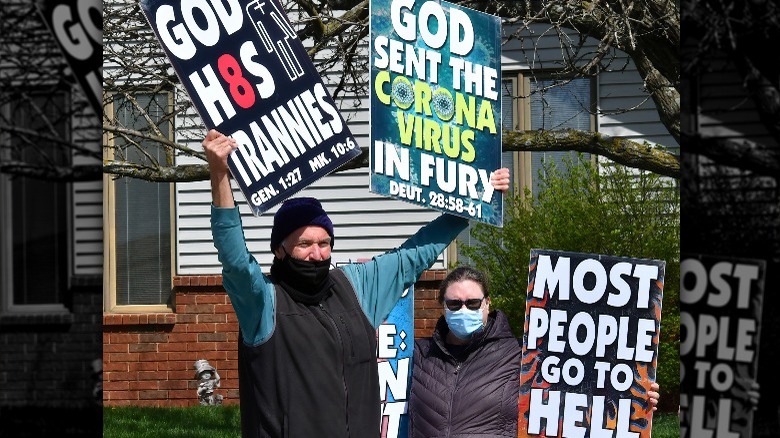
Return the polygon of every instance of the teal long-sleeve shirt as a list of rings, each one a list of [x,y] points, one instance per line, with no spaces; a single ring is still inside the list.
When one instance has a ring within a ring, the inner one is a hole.
[[[468,224],[466,219],[444,214],[422,228],[399,247],[362,263],[352,263],[340,267],[352,283],[363,311],[371,324],[376,328],[384,321],[401,296],[404,290],[413,285],[423,271],[430,268],[440,254]],[[223,285],[233,304],[245,343],[255,346],[263,343],[272,335],[275,325],[275,300],[274,285],[262,271],[260,265],[247,249],[238,207],[230,208],[220,208],[211,206],[211,223],[214,242],[222,267]]]

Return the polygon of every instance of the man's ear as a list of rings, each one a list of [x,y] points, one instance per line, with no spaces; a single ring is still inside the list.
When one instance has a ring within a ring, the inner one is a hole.
[[[276,258],[280,260],[284,259],[285,254],[286,254],[284,249],[283,248],[283,241],[273,252]]]

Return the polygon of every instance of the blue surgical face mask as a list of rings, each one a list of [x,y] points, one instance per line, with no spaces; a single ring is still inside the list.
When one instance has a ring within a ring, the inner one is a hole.
[[[469,340],[473,334],[483,326],[482,310],[469,310],[464,306],[459,310],[454,312],[445,308],[445,319],[450,330],[456,337],[462,340]]]

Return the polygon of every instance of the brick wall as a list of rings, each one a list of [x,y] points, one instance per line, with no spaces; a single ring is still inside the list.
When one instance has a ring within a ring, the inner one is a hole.
[[[66,294],[69,314],[9,314],[0,317],[0,394],[0,407],[51,407],[84,408],[94,404],[92,393],[96,382],[92,375],[92,361],[101,357],[100,339],[102,306],[101,282],[99,278],[74,278],[74,284]]]
[[[190,406],[198,404],[194,364],[196,360],[205,359],[216,368],[221,378],[221,387],[214,392],[223,396],[225,404],[238,404],[238,377],[237,354],[238,324],[230,300],[221,285],[221,276],[183,276],[174,278],[174,292],[175,312],[148,314],[103,314],[104,406]],[[426,271],[415,286],[415,337],[430,336],[437,320],[442,313],[436,300],[439,282],[445,277],[446,271]]]
[[[431,337],[437,321],[443,314],[442,306],[438,302],[438,292],[440,283],[447,275],[447,270],[431,270],[424,273],[415,285],[414,292],[415,304],[414,308],[415,326],[415,338]]]

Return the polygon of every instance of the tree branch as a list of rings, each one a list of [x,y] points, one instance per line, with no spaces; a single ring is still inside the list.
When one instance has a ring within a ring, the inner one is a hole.
[[[110,124],[104,124],[102,129],[106,132],[112,132],[124,136],[137,138],[143,140],[149,140],[182,152],[187,155],[196,157],[206,161],[205,153],[197,151],[164,137],[149,135],[143,132]]]
[[[7,174],[22,177],[27,177],[46,181],[71,182],[99,181],[103,178],[102,169],[100,164],[90,165],[63,166],[42,166],[39,164],[31,164],[26,162],[12,161],[0,162],[0,174]]]
[[[569,150],[596,154],[606,157],[620,164],[679,179],[680,175],[680,157],[668,152],[659,147],[653,147],[646,143],[641,144],[627,139],[613,138],[597,132],[588,132],[569,129],[558,131],[503,131],[503,151],[565,151]]]
[[[620,164],[674,178],[680,179],[680,157],[664,150],[660,147],[654,147],[629,140],[611,137],[595,132],[587,132],[568,129],[557,131],[503,131],[503,151],[528,151],[532,152],[575,151],[596,154],[606,157]],[[369,163],[369,155],[368,148],[362,148],[362,154],[341,167],[339,171],[368,167]]]
[[[705,156],[720,164],[751,171],[763,175],[775,177],[780,173],[780,148],[753,141],[745,138],[731,139],[708,137],[697,134],[684,134],[682,140],[686,146],[686,154],[690,153]]]
[[[103,165],[102,171],[117,177],[130,177],[155,182],[190,182],[201,181],[209,179],[209,170],[207,164],[181,165],[167,167],[161,166],[144,166],[137,163],[122,161],[111,161]]]

